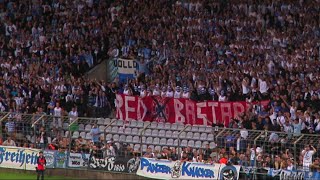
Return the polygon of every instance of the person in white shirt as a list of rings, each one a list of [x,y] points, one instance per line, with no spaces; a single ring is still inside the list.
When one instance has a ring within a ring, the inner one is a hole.
[[[166,97],[167,96],[167,92],[165,87],[162,87],[161,97]]]
[[[146,96],[152,96],[152,92],[150,88],[151,87],[147,87],[146,94]]]
[[[189,99],[190,98],[190,94],[189,89],[188,87],[184,87],[183,89],[182,98]]]
[[[12,140],[10,136],[8,136],[7,140],[3,142],[2,146],[3,145],[4,146],[16,146],[16,143]]]
[[[69,117],[70,123],[76,120],[78,116],[78,111],[77,113],[76,107],[73,107],[71,111],[69,113]]]
[[[227,101],[227,96],[226,98],[224,90],[221,90],[221,94],[220,92],[218,100],[219,102],[223,102]]]
[[[147,93],[147,92],[144,85],[141,85],[140,97],[143,97],[141,98],[146,97]]]
[[[181,90],[180,86],[178,86],[175,88],[174,97],[175,98],[181,98],[182,94],[181,95]]]
[[[309,170],[309,167],[312,163],[312,158],[313,154],[315,154],[317,150],[311,145],[307,145],[304,149],[305,150],[302,150],[301,154],[303,157],[303,167],[305,170]]]
[[[168,89],[166,93],[166,97],[171,97],[171,99],[174,95],[174,93],[171,86],[168,86]]]
[[[153,90],[152,93],[153,96],[160,96],[161,93],[159,88],[159,84],[157,84]]]
[[[125,85],[123,93],[125,95],[132,95],[131,89],[127,86],[129,85]]]
[[[62,128],[62,122],[61,117],[63,112],[62,108],[61,108],[59,103],[56,103],[56,105],[54,109],[54,113],[52,114],[54,114],[53,123],[54,127],[58,128],[56,129]]]

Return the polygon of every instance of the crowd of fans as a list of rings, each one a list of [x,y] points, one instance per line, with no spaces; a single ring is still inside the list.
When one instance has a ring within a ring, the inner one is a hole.
[[[190,0],[178,1],[159,0],[155,1],[143,0],[134,1],[129,0],[110,2],[99,0],[82,1],[36,0],[28,1],[16,0],[0,1],[0,31],[0,111],[5,112],[12,112],[4,128],[6,136],[3,145],[16,145],[10,137],[18,138],[13,131],[21,127],[18,121],[21,113],[33,114],[37,117],[46,114],[55,115],[53,129],[50,133],[45,127],[39,128],[36,134],[32,134],[25,146],[43,148],[47,143],[47,137],[54,137],[51,144],[54,149],[65,148],[71,143],[75,145],[74,152],[104,150],[104,156],[117,154],[112,143],[96,144],[99,140],[94,138],[89,143],[81,137],[72,143],[56,130],[62,127],[61,116],[66,115],[70,117],[70,121],[77,117],[107,117],[114,107],[115,93],[121,93],[146,97],[151,95],[176,98],[189,98],[196,101],[212,100],[221,101],[252,101],[271,100],[267,107],[260,104],[252,105],[246,112],[233,119],[228,127],[262,130],[285,131],[290,137],[300,136],[301,133],[320,133],[320,87],[319,83],[320,47],[320,4],[318,0],[283,1],[277,0],[256,1],[232,0],[221,1],[215,0]],[[184,149],[181,155],[182,160],[191,161],[233,163],[252,165],[250,155],[254,153],[257,161],[257,166],[270,166],[278,168],[292,168],[292,158],[297,158],[293,167],[304,163],[299,161],[304,155],[293,157],[289,150],[280,154],[258,153],[250,147],[243,152],[238,152],[229,147],[227,153],[223,148],[208,154],[209,150],[205,150],[195,153],[189,148]],[[103,58],[108,56],[136,59],[139,66],[135,78],[124,82],[110,82],[87,80],[83,75]],[[149,148],[144,156],[175,160],[179,156],[174,149],[168,148],[159,153]],[[131,146],[124,148],[126,152],[134,153]],[[270,140],[277,139],[277,133]],[[320,160],[315,159],[315,165]]]

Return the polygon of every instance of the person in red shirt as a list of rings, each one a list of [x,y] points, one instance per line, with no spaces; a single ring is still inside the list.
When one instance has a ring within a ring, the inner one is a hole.
[[[39,180],[40,179],[40,175],[41,176],[41,180],[44,180],[44,173],[46,164],[46,160],[44,156],[43,157],[43,152],[41,151],[40,150],[39,155],[37,159],[37,180]]]
[[[228,162],[228,158],[227,154],[224,154],[222,158],[220,158],[219,163],[223,164],[227,164]]]

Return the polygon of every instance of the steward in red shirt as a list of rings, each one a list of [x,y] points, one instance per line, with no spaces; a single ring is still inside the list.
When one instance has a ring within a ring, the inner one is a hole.
[[[37,180],[39,180],[40,179],[40,175],[41,176],[41,180],[44,180],[44,173],[46,164],[46,160],[44,156],[43,157],[43,152],[41,151],[40,150],[39,155],[37,161]]]

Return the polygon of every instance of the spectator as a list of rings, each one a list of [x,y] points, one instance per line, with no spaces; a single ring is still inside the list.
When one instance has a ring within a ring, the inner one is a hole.
[[[10,135],[9,137],[8,135],[7,140],[6,140],[1,144],[4,146],[16,146],[16,144],[12,139]]]
[[[310,170],[309,169],[309,168],[313,161],[312,162],[312,157],[314,153],[316,153],[317,150],[311,145],[307,145],[304,149],[305,150],[302,150],[301,154],[303,157],[303,165],[304,169]]]
[[[91,131],[90,129],[90,133],[92,136],[92,142],[96,145],[98,145],[100,136],[99,128],[98,128],[97,124],[93,124]]]

